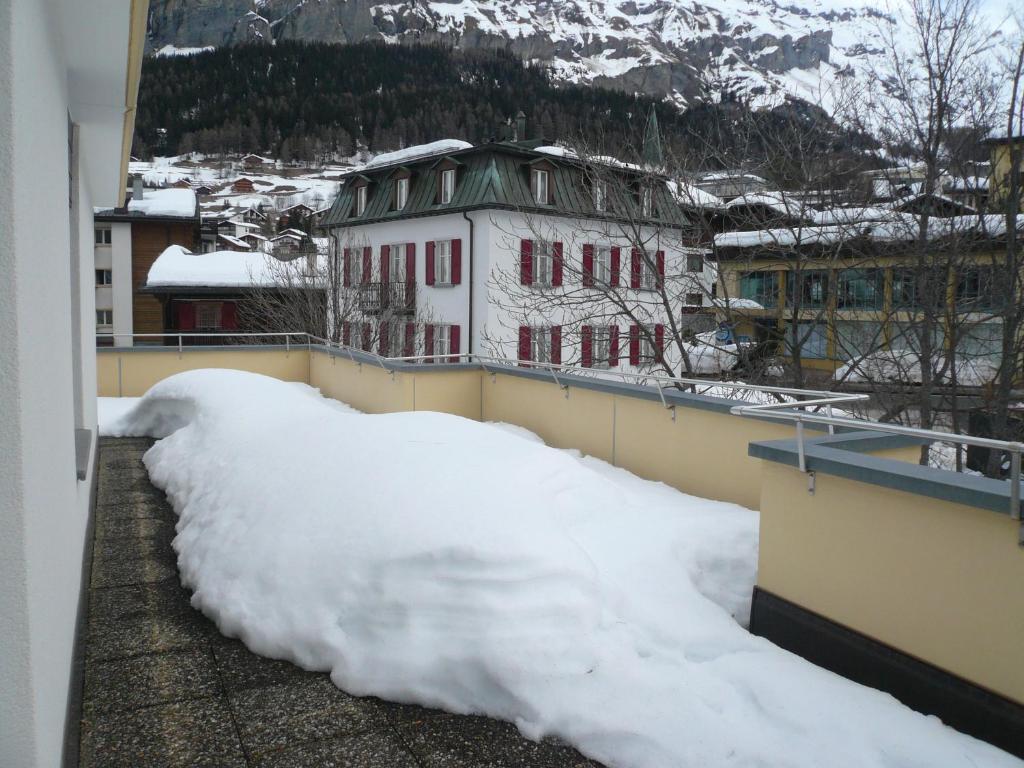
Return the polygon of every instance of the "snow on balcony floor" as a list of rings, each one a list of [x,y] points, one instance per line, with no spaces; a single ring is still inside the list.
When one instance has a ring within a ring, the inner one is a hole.
[[[303,387],[247,373],[209,370],[179,374],[160,383],[105,431],[162,438],[143,459],[154,484],[165,491],[179,518],[173,543],[182,580],[193,592],[191,603],[254,652],[326,673],[345,692],[512,721],[526,737],[556,736],[606,765],[645,768],[672,766],[942,766],[1021,765],[1016,759],[899,705],[893,698],[820,669],[743,630],[756,561],[757,514],[734,505],[696,498],[572,452],[555,450],[505,429],[438,413],[358,414]]]

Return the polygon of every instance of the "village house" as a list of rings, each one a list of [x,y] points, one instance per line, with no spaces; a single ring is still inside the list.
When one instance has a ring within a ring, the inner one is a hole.
[[[442,141],[377,157],[366,166],[345,176],[340,195],[322,224],[334,239],[352,312],[344,316],[342,342],[392,356],[495,355],[528,361],[649,370],[667,352],[664,339],[668,318],[657,289],[668,281],[689,286],[671,311],[678,316],[695,308],[710,308],[713,274],[704,261],[704,250],[686,246],[692,237],[688,221],[660,175],[605,159],[596,168],[559,147],[541,147],[538,142],[471,144]],[[643,329],[616,309],[615,300],[627,302],[645,320]]]
[[[140,178],[135,177],[130,197],[122,207],[97,209],[94,216],[95,287],[97,343],[130,346],[134,343],[160,343],[157,339],[134,338],[132,334],[153,334],[163,332],[163,321],[160,307],[153,297],[140,291],[153,262],[170,244],[193,248],[199,244],[200,222],[196,196],[190,188],[144,189]]]

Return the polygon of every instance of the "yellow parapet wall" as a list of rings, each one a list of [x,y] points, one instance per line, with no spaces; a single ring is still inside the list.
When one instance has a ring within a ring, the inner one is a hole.
[[[1024,582],[1024,550],[1017,544],[1019,522],[997,512],[817,472],[814,495],[808,493],[808,477],[791,466],[766,461],[762,470],[760,542],[758,586],[801,607],[1005,697],[1024,705],[1024,603],[1019,588]]]
[[[239,347],[234,348],[216,347],[190,347],[180,353],[174,348],[165,347],[99,350],[97,356],[97,390],[99,397],[141,396],[154,384],[170,376],[184,371],[207,368],[222,368],[251,371],[283,380],[308,383],[310,359],[308,350],[303,346],[288,350],[273,348],[258,349]]]

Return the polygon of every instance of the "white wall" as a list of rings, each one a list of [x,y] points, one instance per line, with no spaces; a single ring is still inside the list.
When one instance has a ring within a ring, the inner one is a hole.
[[[94,260],[92,205],[114,203],[113,199],[92,200],[88,176],[74,171],[76,182],[69,196],[68,70],[58,16],[67,5],[37,0],[0,1],[0,179],[0,269],[6,278],[0,282],[0,570],[0,763],[6,768],[59,765],[62,756],[85,541],[93,473],[90,465],[85,482],[76,478],[75,428],[92,429],[95,441]],[[80,144],[120,144],[120,129],[112,136],[98,135],[87,125],[81,129]]]

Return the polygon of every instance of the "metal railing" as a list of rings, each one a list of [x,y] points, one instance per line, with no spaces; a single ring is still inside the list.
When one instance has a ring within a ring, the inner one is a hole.
[[[389,281],[387,282],[372,282],[359,285],[357,294],[359,310],[365,313],[376,313],[383,312],[389,309],[400,314],[407,314],[415,311],[415,284],[409,281]]]
[[[193,346],[184,342],[197,338],[212,342],[219,340],[230,342],[237,339],[247,339],[245,343],[225,344],[231,346],[242,346],[261,343],[261,339],[273,340],[289,349],[293,346],[309,348],[315,339],[318,344],[327,341],[303,332],[247,332],[227,331],[211,332],[189,331],[178,331],[167,333],[132,333],[96,332],[97,340],[111,339],[115,346],[125,339],[134,344],[136,339],[145,339],[166,341],[168,339],[175,340],[178,352],[182,352],[185,346]],[[171,345],[161,344],[162,348]],[[297,345],[292,339],[298,340]]]

